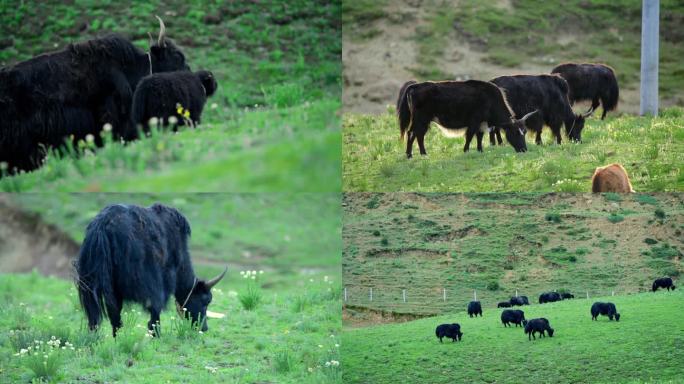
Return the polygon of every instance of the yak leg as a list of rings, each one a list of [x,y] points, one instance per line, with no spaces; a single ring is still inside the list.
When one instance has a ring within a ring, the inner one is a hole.
[[[477,148],[478,152],[482,152],[483,150],[482,146],[482,142],[484,134],[482,131],[477,131],[476,135],[477,137]]]
[[[535,142],[537,145],[542,145],[542,140],[541,136],[542,134],[541,130],[537,130],[539,131],[536,131],[536,135]]]
[[[466,139],[464,148],[464,152],[468,152],[469,150],[470,143],[473,137],[479,130],[479,124],[475,124],[468,127],[466,131]]]
[[[413,131],[409,131],[407,136],[407,140],[406,155],[408,159],[412,158],[412,148],[413,142],[415,138]]]
[[[422,155],[427,155],[424,144],[424,139],[426,132],[419,132],[417,135],[417,140],[419,147],[421,156]]]
[[[149,308],[150,313],[151,317],[148,323],[148,330],[151,331],[153,336],[158,337],[160,336],[160,310],[153,308]]]
[[[117,296],[116,302],[106,302],[106,308],[108,317],[109,317],[112,328],[113,337],[116,337],[116,332],[117,334],[118,329],[122,327],[121,316],[122,304],[122,300]]]

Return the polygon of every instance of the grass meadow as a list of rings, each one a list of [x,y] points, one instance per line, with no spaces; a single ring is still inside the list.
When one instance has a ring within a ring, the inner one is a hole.
[[[409,382],[451,383],[455,382],[506,383],[538,382],[549,383],[681,383],[684,372],[684,320],[680,314],[684,296],[680,289],[672,292],[642,293],[633,295],[569,300],[548,304],[521,307],[527,318],[546,317],[555,331],[553,339],[548,337],[530,341],[521,328],[505,328],[500,321],[501,309],[484,309],[483,317],[469,318],[464,311],[454,310],[444,315],[399,324],[383,325],[355,329],[345,329],[342,334],[342,355],[345,366],[343,377],[345,383],[394,383],[398,380]],[[591,320],[590,312],[591,304],[596,301],[614,302],[621,317],[620,322],[610,321],[603,315],[596,321]],[[441,345],[435,335],[435,327],[441,323],[460,323],[463,334],[462,342],[453,343],[447,338]]]
[[[208,100],[202,119],[203,124],[196,129],[185,129],[177,133],[159,132],[147,139],[126,145],[109,142],[105,148],[95,150],[91,143],[81,143],[64,157],[49,155],[44,167],[34,172],[0,179],[0,191],[13,192],[46,190],[67,191],[131,191],[146,192],[167,191],[179,192],[192,191],[338,191],[340,187],[340,120],[337,112],[340,106],[341,38],[340,4],[316,1],[280,1],[240,2],[202,1],[132,2],[124,6],[120,2],[87,0],[74,2],[49,1],[38,4],[0,2],[0,66],[10,65],[39,54],[63,48],[67,43],[85,40],[113,32],[124,34],[143,50],[147,48],[149,31],[156,37],[159,27],[154,15],[162,16],[167,27],[167,33],[183,50],[193,70],[208,69],[214,73],[219,84],[217,93]]]
[[[527,153],[518,153],[506,142],[501,146],[491,147],[486,134],[481,154],[471,145],[471,152],[463,153],[464,137],[446,138],[434,127],[427,133],[425,143],[427,156],[416,155],[411,159],[406,159],[404,142],[400,141],[398,123],[392,107],[387,113],[378,116],[370,115],[345,114],[343,118],[343,152],[342,156],[343,190],[353,192],[405,191],[410,192],[488,192],[492,191],[531,192],[591,192],[591,177],[596,167],[616,162],[622,164],[629,174],[633,187],[637,192],[674,191],[684,189],[684,173],[680,172],[684,164],[681,154],[684,150],[684,109],[672,108],[664,111],[657,117],[609,116],[603,121],[593,118],[588,120],[582,134],[583,143],[570,143],[565,136],[561,146],[553,143],[549,129],[545,127],[541,146],[536,145],[532,136],[528,135]],[[418,154],[415,142],[414,151]]]
[[[215,289],[210,311],[225,314],[223,318],[208,318],[209,331],[200,333],[178,318],[171,301],[161,316],[162,337],[153,339],[146,335],[147,312],[139,305],[126,304],[122,332],[114,340],[107,320],[98,333],[89,333],[73,281],[31,273],[0,274],[0,382],[26,382],[43,380],[49,382],[224,382],[341,383],[340,332],[341,327],[340,218],[338,194],[121,194],[26,194],[7,196],[13,203],[25,210],[37,213],[42,220],[57,227],[77,242],[82,242],[86,224],[108,203],[127,203],[145,205],[160,202],[174,206],[187,217],[193,230],[189,245],[195,271],[199,277],[208,278],[217,274],[227,265],[228,273]]]

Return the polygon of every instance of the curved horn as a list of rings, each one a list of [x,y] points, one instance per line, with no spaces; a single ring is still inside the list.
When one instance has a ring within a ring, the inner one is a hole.
[[[593,108],[591,109],[586,112],[582,114],[582,117],[586,118],[592,115],[595,111]]]
[[[162,47],[165,46],[165,42],[164,42],[166,34],[166,29],[165,25],[163,21],[159,16],[154,16],[159,20],[160,26],[160,30],[158,40],[158,45]]]
[[[225,275],[227,271],[228,267],[226,266],[224,270],[221,274],[206,282],[205,285],[210,289],[219,282],[220,282]]]
[[[520,120],[520,121],[524,122],[530,117],[539,111],[537,110],[535,110],[523,116]]]

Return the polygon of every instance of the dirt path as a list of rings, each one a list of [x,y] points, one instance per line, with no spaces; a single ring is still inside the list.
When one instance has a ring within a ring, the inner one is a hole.
[[[418,45],[414,38],[417,26],[426,24],[432,8],[424,4],[429,1],[417,0],[397,0],[389,2],[385,9],[386,16],[362,28],[373,31],[373,37],[361,39],[351,37],[349,33],[343,33],[343,107],[345,112],[376,114],[384,113],[390,105],[394,105],[399,89],[404,82],[417,77],[410,70],[417,66]],[[453,29],[440,61],[440,70],[452,74],[454,80],[481,79],[491,79],[498,76],[514,74],[531,74],[548,73],[555,63],[544,62],[545,57],[537,57],[517,68],[499,66],[485,61],[486,53],[470,44],[462,34]],[[620,91],[619,112],[637,113],[639,104],[638,89],[628,89],[623,87]],[[565,33],[558,36],[558,44],[566,45],[580,38],[576,35]],[[505,9],[512,9],[511,1],[499,1],[499,6]],[[450,0],[440,6],[458,7],[459,0]],[[578,110],[588,108],[587,104],[575,106]]]

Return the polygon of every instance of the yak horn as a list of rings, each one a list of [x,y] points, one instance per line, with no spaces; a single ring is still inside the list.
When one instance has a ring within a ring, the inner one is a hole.
[[[166,29],[165,25],[163,21],[159,16],[154,16],[159,20],[160,26],[160,30],[158,40],[158,44],[161,48],[165,46],[165,42],[164,42],[166,34]]]
[[[582,113],[582,117],[586,118],[592,115],[595,111],[593,108],[591,109],[583,114]]]
[[[523,116],[520,120],[521,121],[525,122],[527,119],[539,111],[537,110],[535,110]]]
[[[220,281],[222,280],[222,279],[225,275],[227,271],[228,267],[226,266],[224,270],[221,274],[210,280],[205,283],[206,287],[210,289]]]
[[[149,47],[151,47],[154,43],[153,44],[153,39],[151,34],[150,32],[146,33],[148,34],[149,40]]]

